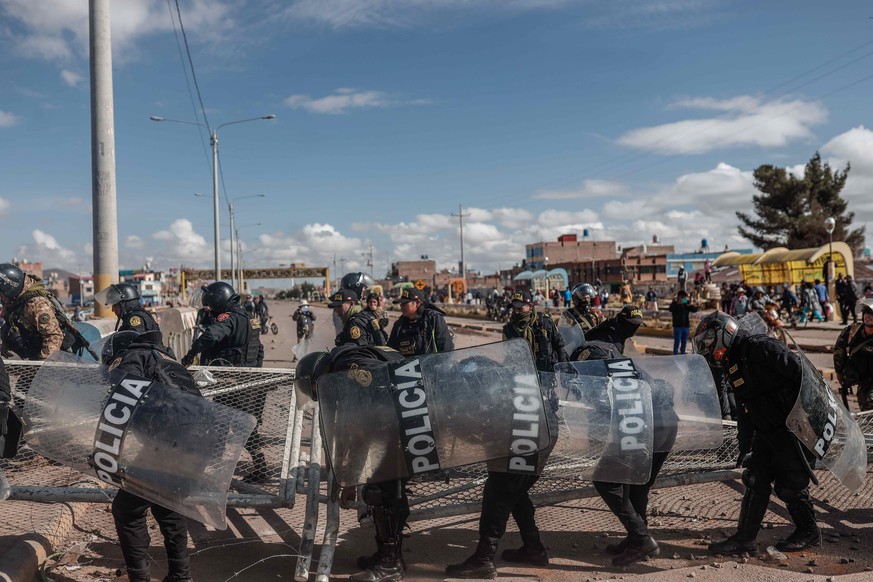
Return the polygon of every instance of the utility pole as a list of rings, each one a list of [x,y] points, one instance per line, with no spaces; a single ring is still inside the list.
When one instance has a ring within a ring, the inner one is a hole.
[[[460,265],[461,275],[464,286],[464,292],[466,292],[466,266],[464,258],[464,249],[463,226],[463,221],[465,217],[469,217],[470,213],[464,214],[462,205],[459,205],[459,214],[451,214],[459,218],[460,230]]]
[[[361,257],[367,257],[367,264],[370,268],[370,274],[373,278],[373,272],[374,268],[373,261],[373,247],[371,243],[368,253],[361,253]]]
[[[89,0],[91,118],[93,233],[93,262],[95,291],[99,291],[118,281],[118,237],[116,195],[114,110],[110,22],[110,0]],[[112,315],[111,308],[96,303],[95,314],[101,318]]]

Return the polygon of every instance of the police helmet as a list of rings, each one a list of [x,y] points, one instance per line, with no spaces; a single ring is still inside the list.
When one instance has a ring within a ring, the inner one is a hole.
[[[0,294],[7,300],[11,301],[17,298],[21,293],[24,287],[26,277],[23,271],[18,267],[9,263],[4,263],[0,265]]]
[[[316,380],[327,371],[330,363],[330,356],[328,352],[322,351],[308,353],[300,359],[296,368],[294,383],[297,396],[297,405],[300,406],[312,400],[317,401],[318,397],[316,387]]]
[[[220,313],[224,312],[235,302],[239,302],[239,296],[230,284],[220,281],[218,281],[202,287],[203,292],[202,301],[203,306],[208,307],[213,311]]]
[[[341,280],[340,289],[353,289],[358,295],[358,297],[363,297],[365,290],[376,285],[375,280],[370,275],[360,272],[354,272],[352,273],[347,273]]]
[[[133,330],[126,330],[114,333],[101,340],[102,346],[100,350],[101,361],[105,364],[108,364],[131,345],[139,339],[140,333]]]
[[[869,313],[873,314],[873,297],[868,297],[857,301],[855,308],[855,312],[857,316],[863,318],[863,314]]]
[[[715,311],[702,318],[692,336],[692,342],[695,353],[703,355],[712,368],[722,368],[725,364],[724,358],[727,351],[730,347],[738,329],[738,321],[722,311]]]
[[[589,305],[591,301],[596,294],[595,288],[591,285],[586,283],[582,283],[575,286],[572,291],[572,296],[574,304],[581,306],[582,305]]]
[[[96,302],[100,303],[106,306],[112,306],[125,301],[132,300],[139,300],[141,296],[137,287],[129,283],[120,283],[116,284],[112,284],[98,293],[94,297]]]

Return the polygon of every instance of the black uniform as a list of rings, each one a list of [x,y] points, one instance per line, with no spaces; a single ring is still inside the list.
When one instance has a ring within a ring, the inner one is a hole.
[[[370,310],[369,308],[364,308],[362,313],[370,319],[370,325],[375,345],[387,345],[388,339],[388,333],[386,330],[389,320],[387,316],[382,313]]]
[[[5,445],[5,437],[8,431],[7,421],[9,409],[12,405],[10,382],[8,374],[6,370],[5,364],[0,357],[0,456],[2,456]]]
[[[388,481],[364,485],[360,494],[372,514],[378,549],[374,556],[358,558],[358,566],[365,570],[359,574],[352,576],[350,580],[379,580],[383,579],[400,580],[402,576],[402,533],[410,512],[408,499],[405,487],[407,479],[394,479]],[[330,355],[332,360],[327,371],[331,372],[382,365],[384,362],[402,359],[402,355],[392,349],[382,346],[368,345],[362,346],[353,341],[334,348]]]
[[[585,332],[585,337],[586,341],[597,341],[612,344],[616,351],[623,354],[625,342],[634,335],[638,326],[630,323],[624,320],[620,317],[611,317],[593,328]],[[578,347],[570,357],[571,360],[579,360],[578,355],[584,348],[584,344]]]
[[[120,302],[121,312],[116,323],[116,331],[132,330],[142,333],[156,330],[160,328],[152,315],[144,309],[140,303],[139,299],[133,299]]]
[[[811,453],[802,448],[796,438],[786,427],[786,420],[797,398],[802,380],[802,368],[799,356],[777,340],[764,335],[751,335],[740,329],[725,356],[728,379],[735,396],[738,408],[738,433],[741,458],[751,450],[752,455],[748,468],[741,477],[746,489],[742,503],[737,533],[727,540],[710,546],[711,551],[733,551],[727,542],[733,541],[743,546],[741,550],[753,553],[758,550],[755,541],[769,502],[771,486],[775,481],[775,493],[785,504],[798,530],[786,541],[790,543],[800,540],[804,535],[814,537],[819,535],[814,511],[808,493]],[[783,550],[792,551],[791,546]]]
[[[256,320],[250,319],[238,302],[231,305],[225,312],[216,315],[213,323],[204,329],[201,335],[193,342],[189,355],[201,354],[201,363],[208,366],[215,360],[224,360],[232,366],[237,367],[261,367],[263,362],[264,350],[260,340],[259,327]],[[214,365],[223,365],[218,362]]]
[[[844,395],[850,393],[851,386],[858,386],[858,401],[860,409],[864,411],[873,408],[873,334],[868,335],[864,329],[863,318],[862,322],[849,325],[840,334],[833,348],[834,367]]]
[[[342,329],[336,337],[335,342],[336,346],[342,346],[348,344],[353,344],[361,346],[380,345],[386,345],[380,342],[382,332],[380,328],[373,325],[375,321],[378,327],[378,322],[362,310],[358,310],[348,317],[343,325]]]
[[[148,554],[150,539],[147,524],[147,513],[150,508],[162,534],[168,557],[169,573],[165,581],[190,581],[190,562],[187,549],[187,524],[184,516],[170,509],[156,504],[121,489],[117,493],[112,503],[112,514],[130,580],[134,582],[150,580]],[[107,365],[113,368],[144,378],[175,386],[188,392],[199,394],[196,385],[187,370],[175,361],[168,349],[161,345],[161,332],[153,332],[131,345]]]
[[[393,325],[388,341],[388,345],[405,356],[410,356],[431,353],[441,353],[454,350],[454,338],[445,321],[445,312],[430,304],[425,303],[419,308],[417,320],[413,321],[402,315]]]

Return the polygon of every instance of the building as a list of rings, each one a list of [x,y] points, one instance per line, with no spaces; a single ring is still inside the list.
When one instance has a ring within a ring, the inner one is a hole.
[[[567,234],[559,236],[557,242],[539,242],[526,245],[526,268],[535,272],[543,269],[547,269],[557,264],[561,265],[578,263],[586,261],[612,259],[617,256],[615,241],[605,241],[579,240],[575,234]]]
[[[400,261],[391,264],[390,278],[394,283],[423,281],[428,288],[433,285],[435,280],[435,276],[437,272],[435,260],[425,259],[410,261]]]

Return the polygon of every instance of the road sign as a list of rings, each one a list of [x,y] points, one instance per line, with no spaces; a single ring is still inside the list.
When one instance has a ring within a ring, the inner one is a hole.
[[[419,290],[423,290],[426,286],[425,282],[420,279],[415,282],[415,287]]]

